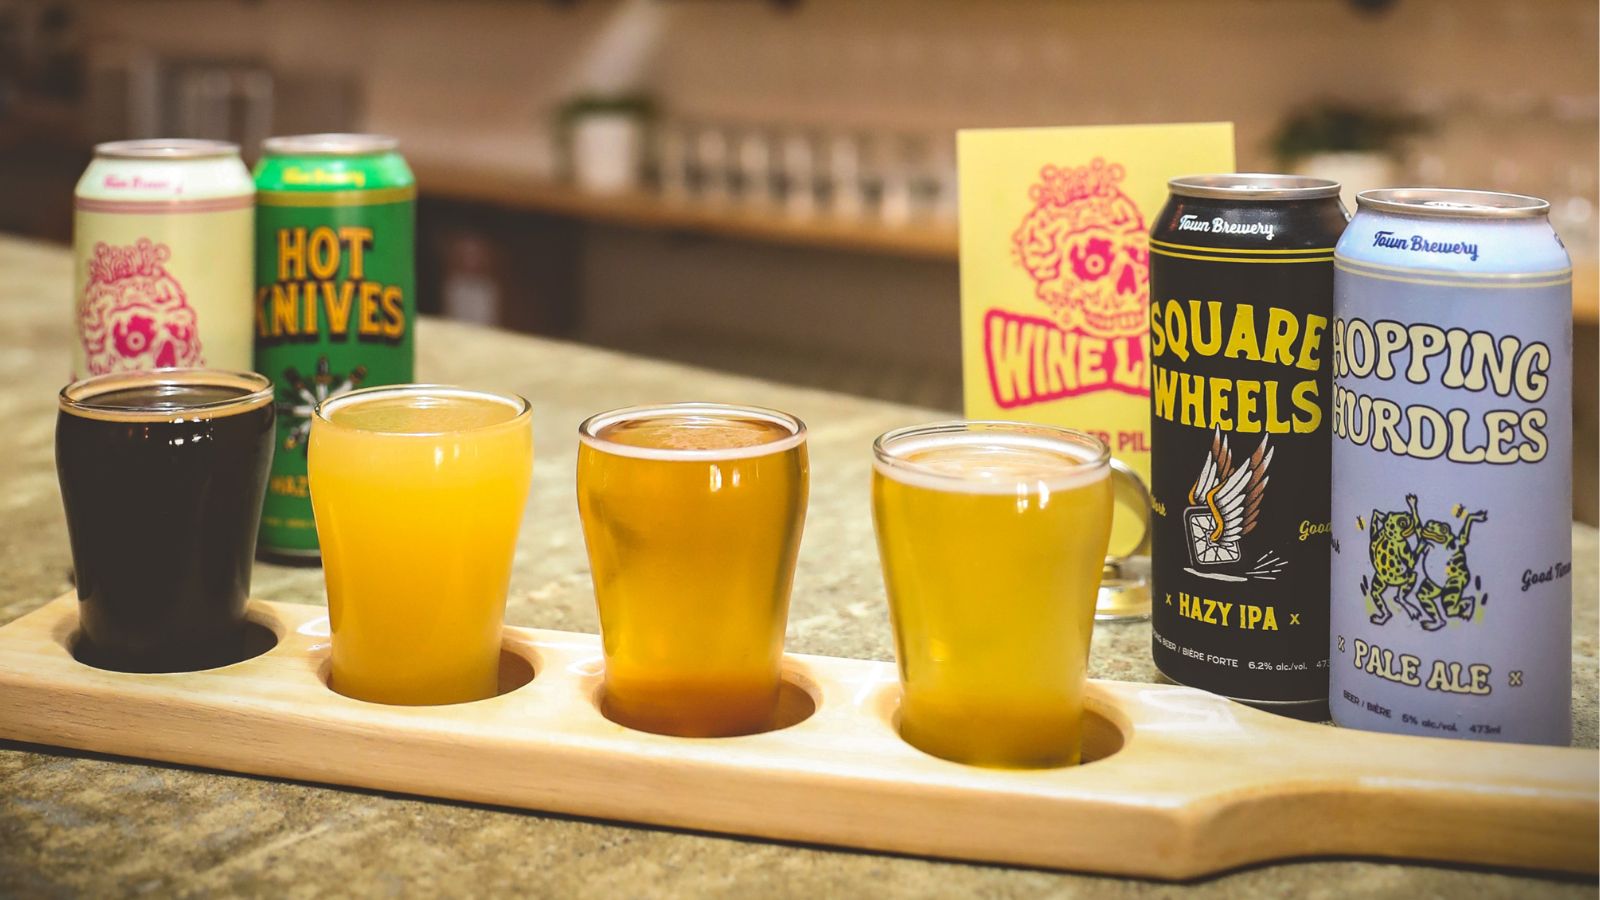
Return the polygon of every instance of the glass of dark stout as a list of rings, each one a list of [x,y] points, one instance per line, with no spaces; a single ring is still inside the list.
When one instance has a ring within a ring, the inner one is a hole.
[[[76,576],[81,625],[73,653],[82,661],[102,668],[134,672],[192,671],[224,665],[253,655],[245,611],[265,485],[273,450],[274,412],[272,382],[258,374],[204,369],[161,369],[101,375],[76,382],[61,390],[56,432],[56,457]]]

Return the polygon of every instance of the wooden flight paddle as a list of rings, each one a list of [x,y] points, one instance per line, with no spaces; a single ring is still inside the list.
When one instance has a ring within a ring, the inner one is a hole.
[[[600,647],[596,636],[511,627],[505,629],[501,695],[478,703],[431,707],[389,707],[348,699],[325,687],[329,627],[322,607],[252,602],[251,617],[279,638],[265,654],[219,670],[138,676],[99,670],[75,661],[70,649],[77,626],[76,598],[69,593],[0,629],[0,737],[261,775],[675,827],[931,856],[1171,879],[1190,878],[1267,860],[1312,856],[1390,857],[1595,874],[1600,843],[1600,756],[1593,750],[1470,742],[1349,731],[1284,719],[1188,688],[1104,681],[1089,682],[1085,766],[1025,772],[974,768],[930,757],[902,742],[895,731],[896,672],[890,663],[790,655],[778,730],[736,738],[682,739],[633,731],[606,719],[599,710]]]

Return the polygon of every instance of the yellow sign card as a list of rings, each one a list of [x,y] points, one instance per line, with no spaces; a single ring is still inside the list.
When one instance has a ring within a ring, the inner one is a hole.
[[[1098,434],[1147,484],[1149,477],[1149,393],[1148,346],[1149,228],[1166,200],[1168,179],[1182,175],[1235,171],[1232,123],[966,130],[958,134],[961,305],[965,410],[968,418],[1023,420],[1067,426]],[[1111,546],[1119,551],[1128,528],[1120,519]]]

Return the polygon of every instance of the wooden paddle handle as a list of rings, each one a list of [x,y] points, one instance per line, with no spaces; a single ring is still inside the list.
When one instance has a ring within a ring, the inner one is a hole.
[[[1594,874],[1600,871],[1600,766],[1594,751],[1371,733],[1296,722],[1228,703],[1229,711],[1210,728],[1173,729],[1170,717],[1130,723],[1134,733],[1125,752],[1147,767],[1160,755],[1188,754],[1189,764],[1176,763],[1192,779],[1204,782],[1189,803],[1192,871],[1196,874],[1275,858],[1338,855],[1407,858]],[[1196,752],[1208,755],[1204,765],[1193,765]]]

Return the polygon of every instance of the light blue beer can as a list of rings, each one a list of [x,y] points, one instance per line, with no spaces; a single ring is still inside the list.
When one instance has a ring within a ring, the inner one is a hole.
[[[1336,251],[1332,352],[1331,715],[1338,725],[1378,731],[1511,742],[1566,745],[1571,739],[1571,269],[1568,254],[1548,220],[1548,203],[1526,196],[1462,190],[1393,189],[1364,192]]]

